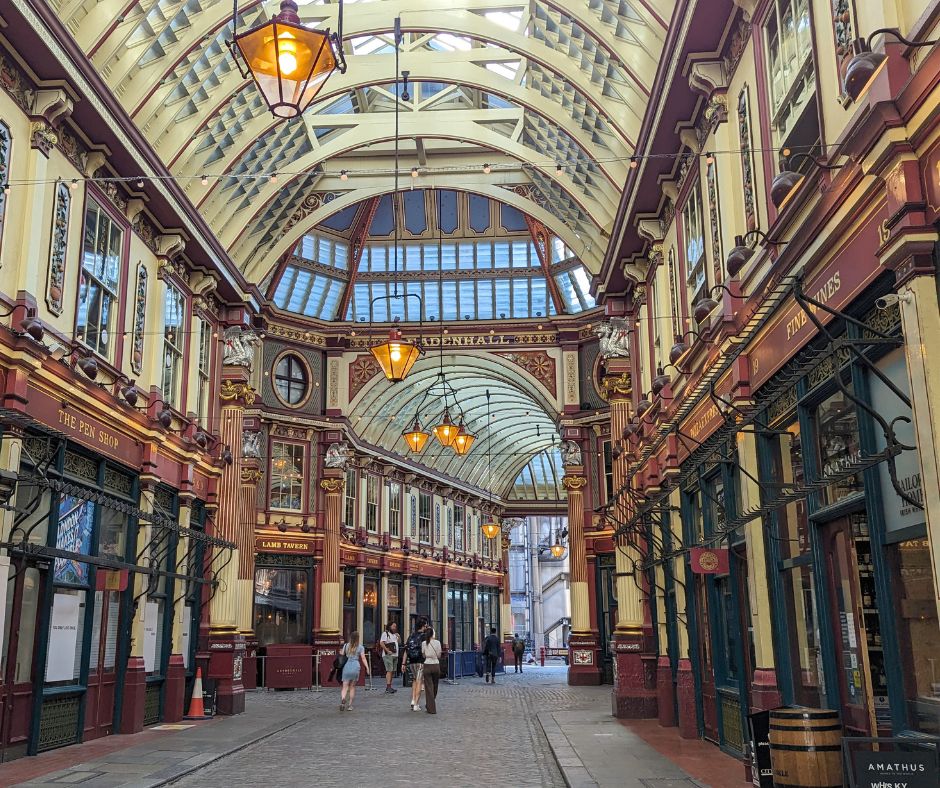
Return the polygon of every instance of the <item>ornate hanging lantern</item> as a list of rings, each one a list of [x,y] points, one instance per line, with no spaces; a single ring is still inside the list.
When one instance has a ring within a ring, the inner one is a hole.
[[[422,430],[417,416],[411,428],[402,432],[402,436],[408,445],[409,449],[412,453],[420,453],[424,447],[430,436],[430,434]]]
[[[458,427],[451,419],[449,410],[446,406],[440,423],[431,429],[433,433],[442,446],[450,446],[453,444],[458,432]]]
[[[417,343],[403,340],[401,333],[397,326],[390,329],[388,341],[370,347],[370,351],[382,369],[387,379],[392,382],[401,382],[408,374],[420,355],[421,351]]]
[[[464,455],[468,453],[477,437],[467,431],[462,420],[457,433],[452,444],[452,446],[458,455]]]
[[[552,555],[556,558],[561,558],[564,554],[566,549],[561,543],[556,541],[550,548]]]
[[[489,539],[495,539],[499,534],[501,529],[498,523],[490,521],[491,522],[486,522],[481,525],[481,529],[485,537]]]
[[[345,72],[346,65],[342,50],[342,2],[339,2],[338,32],[307,28],[301,24],[296,0],[281,0],[279,13],[268,22],[236,36],[230,47],[244,79],[251,76],[275,117],[287,119],[299,116],[314,100],[333,71]]]

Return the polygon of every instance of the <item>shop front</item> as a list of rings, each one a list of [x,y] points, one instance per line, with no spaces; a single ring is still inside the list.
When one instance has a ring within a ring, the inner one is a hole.
[[[426,577],[419,575],[412,575],[410,585],[410,598],[409,602],[410,618],[408,632],[414,631],[418,620],[423,619],[428,621],[438,635],[443,632],[443,614],[444,610],[442,594],[442,583],[440,579]]]
[[[450,582],[448,586],[448,619],[446,635],[446,645],[449,651],[475,651],[473,612],[474,599],[473,594],[473,585],[468,583]]]
[[[478,590],[478,616],[477,629],[478,643],[482,644],[494,626],[498,635],[500,631],[500,591],[498,587],[480,586]]]
[[[768,514],[775,608],[775,634],[781,692],[786,703],[840,710],[846,735],[879,736],[940,733],[940,690],[935,663],[940,641],[927,531],[899,312],[895,307],[876,308],[875,301],[891,284],[880,279],[827,328],[834,340],[820,337],[766,384],[775,400],[768,410],[772,432],[763,438],[761,474],[765,483],[806,491]],[[791,382],[782,392],[779,381]],[[815,361],[823,350],[824,362]]]

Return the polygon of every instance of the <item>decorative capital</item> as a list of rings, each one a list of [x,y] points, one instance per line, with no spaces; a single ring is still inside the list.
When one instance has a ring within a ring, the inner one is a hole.
[[[345,485],[345,479],[341,478],[325,478],[320,480],[320,486],[328,494],[341,494]]]
[[[44,156],[48,158],[52,149],[58,142],[59,137],[54,128],[46,120],[33,120],[30,125],[30,144],[32,148],[40,151]]]
[[[251,405],[255,403],[256,393],[250,385],[242,383],[234,383],[230,380],[224,380],[220,388],[219,394],[220,400],[228,402],[239,399],[243,400],[246,405]]]
[[[620,399],[625,399],[630,397],[632,393],[632,379],[629,372],[624,372],[618,376],[605,376],[602,381],[601,385],[603,394],[607,400]]]
[[[262,472],[257,469],[244,468],[241,472],[241,481],[245,484],[257,484],[262,479]]]
[[[565,475],[562,480],[563,487],[567,490],[579,490],[583,488],[587,485],[587,480],[584,476],[574,475]]]

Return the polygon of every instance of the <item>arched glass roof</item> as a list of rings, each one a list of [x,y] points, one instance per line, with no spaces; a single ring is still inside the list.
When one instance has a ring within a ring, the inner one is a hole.
[[[535,454],[526,466],[521,470],[509,492],[508,501],[555,501],[567,499],[567,493],[562,484],[563,472],[560,450],[555,446]]]
[[[415,189],[373,200],[370,205],[355,205],[337,212],[299,240],[274,288],[274,304],[281,309],[319,319],[359,322],[492,320],[548,317],[562,313],[573,314],[595,306],[589,291],[590,276],[581,262],[561,239],[546,232],[540,248],[529,224],[533,221],[513,207],[479,195],[448,190]],[[391,299],[397,281],[399,293],[417,294],[420,298]],[[400,239],[396,260],[395,227],[397,220]]]

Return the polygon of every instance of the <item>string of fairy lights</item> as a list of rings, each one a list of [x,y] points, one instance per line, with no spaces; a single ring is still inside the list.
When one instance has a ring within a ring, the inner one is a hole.
[[[74,190],[83,184],[119,184],[143,190],[148,183],[172,182],[181,185],[188,185],[198,181],[201,186],[213,184],[239,182],[277,185],[281,178],[286,180],[319,179],[325,174],[320,164],[317,168],[304,170],[274,169],[267,173],[211,173],[207,171],[194,174],[159,174],[128,176],[85,176],[70,178],[61,177],[40,179],[10,178],[3,184],[3,192],[8,195],[13,187],[20,187],[64,183]],[[339,169],[338,176],[342,182],[357,177],[393,177],[397,174],[410,174],[413,182],[423,177],[479,172],[485,175],[513,172],[528,169],[555,169],[555,174],[560,177],[570,171],[574,172],[579,165],[550,159],[540,161],[484,163],[476,166],[458,165],[414,166],[410,168],[376,167]],[[746,149],[717,149],[696,153],[688,150],[683,152],[637,154],[626,156],[592,158],[590,163],[627,163],[630,169],[636,169],[645,161],[676,160],[702,160],[709,165],[714,164],[717,156],[738,156],[756,154],[777,154],[785,159],[798,153],[822,152],[828,147],[836,147],[836,143],[825,145],[772,147],[754,147]]]

